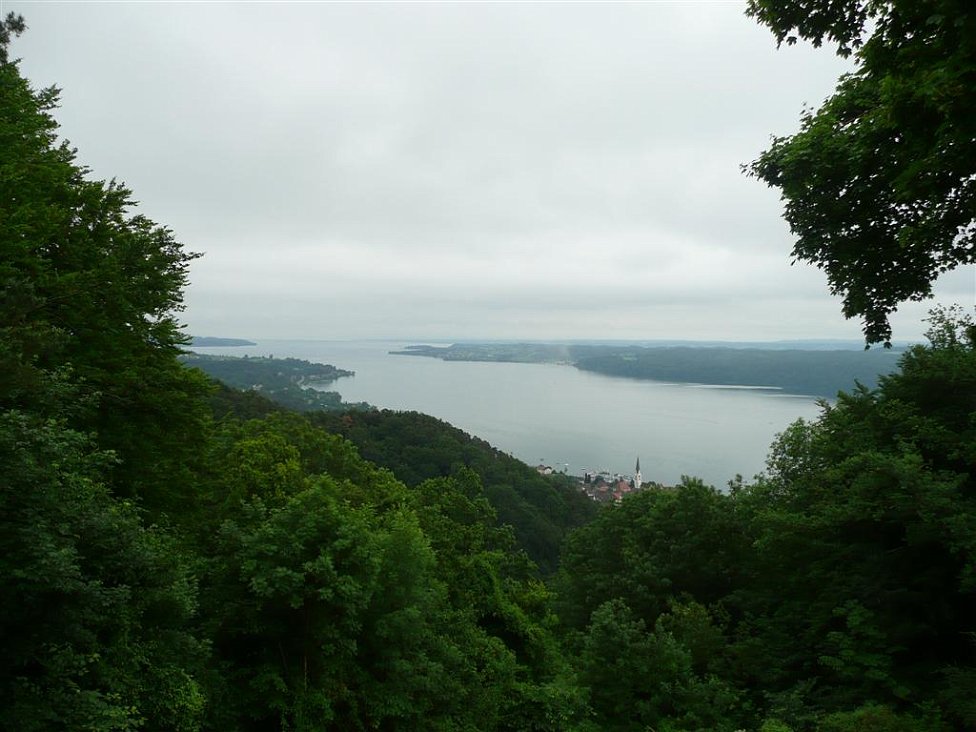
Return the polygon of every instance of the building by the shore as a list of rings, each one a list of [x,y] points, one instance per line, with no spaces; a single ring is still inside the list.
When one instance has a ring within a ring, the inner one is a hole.
[[[620,502],[624,496],[641,490],[644,486],[639,457],[638,456],[633,476],[618,474],[611,474],[607,471],[592,472],[585,469],[580,488],[592,499],[600,503],[613,502]]]

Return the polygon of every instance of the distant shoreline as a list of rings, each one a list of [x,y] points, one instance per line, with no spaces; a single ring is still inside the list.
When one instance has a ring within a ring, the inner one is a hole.
[[[521,343],[458,343],[447,346],[411,345],[390,354],[434,358],[449,361],[568,364],[578,369],[608,376],[691,385],[707,388],[770,390],[790,394],[834,398],[839,391],[850,391],[858,382],[869,388],[876,387],[881,377],[896,371],[904,349],[829,349],[769,348],[687,345],[633,346]]]
[[[201,347],[223,347],[254,346],[258,344],[254,342],[244,339],[219,337],[205,336],[191,336],[190,346]]]

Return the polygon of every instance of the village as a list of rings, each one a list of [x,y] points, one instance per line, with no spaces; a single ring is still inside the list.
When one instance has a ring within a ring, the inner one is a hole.
[[[643,481],[639,456],[635,466],[635,473],[631,476],[618,473],[612,473],[608,470],[594,471],[584,468],[583,474],[579,479],[580,489],[591,499],[599,503],[618,503],[627,495],[651,487],[659,487],[657,483]],[[542,475],[552,475],[555,471],[551,466],[540,464],[535,469]]]

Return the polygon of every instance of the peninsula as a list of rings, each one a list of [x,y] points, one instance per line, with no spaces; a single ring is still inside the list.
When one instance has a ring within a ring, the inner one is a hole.
[[[354,376],[354,372],[338,368],[329,364],[314,363],[296,358],[208,355],[189,352],[180,357],[186,366],[197,368],[214,378],[233,388],[254,391],[283,406],[301,411],[367,409],[371,407],[367,403],[344,403],[338,393],[317,388],[327,385],[341,378]]]
[[[253,346],[258,344],[245,339],[204,336],[192,336],[190,345],[197,347],[226,347]]]
[[[871,389],[877,386],[879,377],[897,370],[898,360],[905,348],[863,350],[851,348],[823,349],[783,348],[771,343],[763,347],[695,344],[654,346],[560,343],[460,343],[447,346],[413,345],[393,354],[439,358],[446,361],[466,361],[565,364],[580,369],[610,376],[691,384],[772,389],[802,395],[833,397],[841,390],[851,390],[857,382]]]

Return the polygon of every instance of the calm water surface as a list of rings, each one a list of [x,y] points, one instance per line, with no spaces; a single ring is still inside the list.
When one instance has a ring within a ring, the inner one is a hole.
[[[585,469],[603,469],[630,474],[639,455],[644,479],[674,484],[683,475],[694,475],[721,487],[737,473],[749,478],[762,469],[773,436],[798,418],[814,419],[820,412],[814,398],[753,389],[732,389],[633,380],[584,372],[567,365],[448,362],[429,358],[391,355],[387,352],[418,342],[264,340],[251,347],[193,349],[201,353],[293,357],[330,364],[357,372],[326,387],[339,392],[346,401],[365,401],[381,408],[424,412],[444,420],[533,465],[542,462],[578,475]]]

